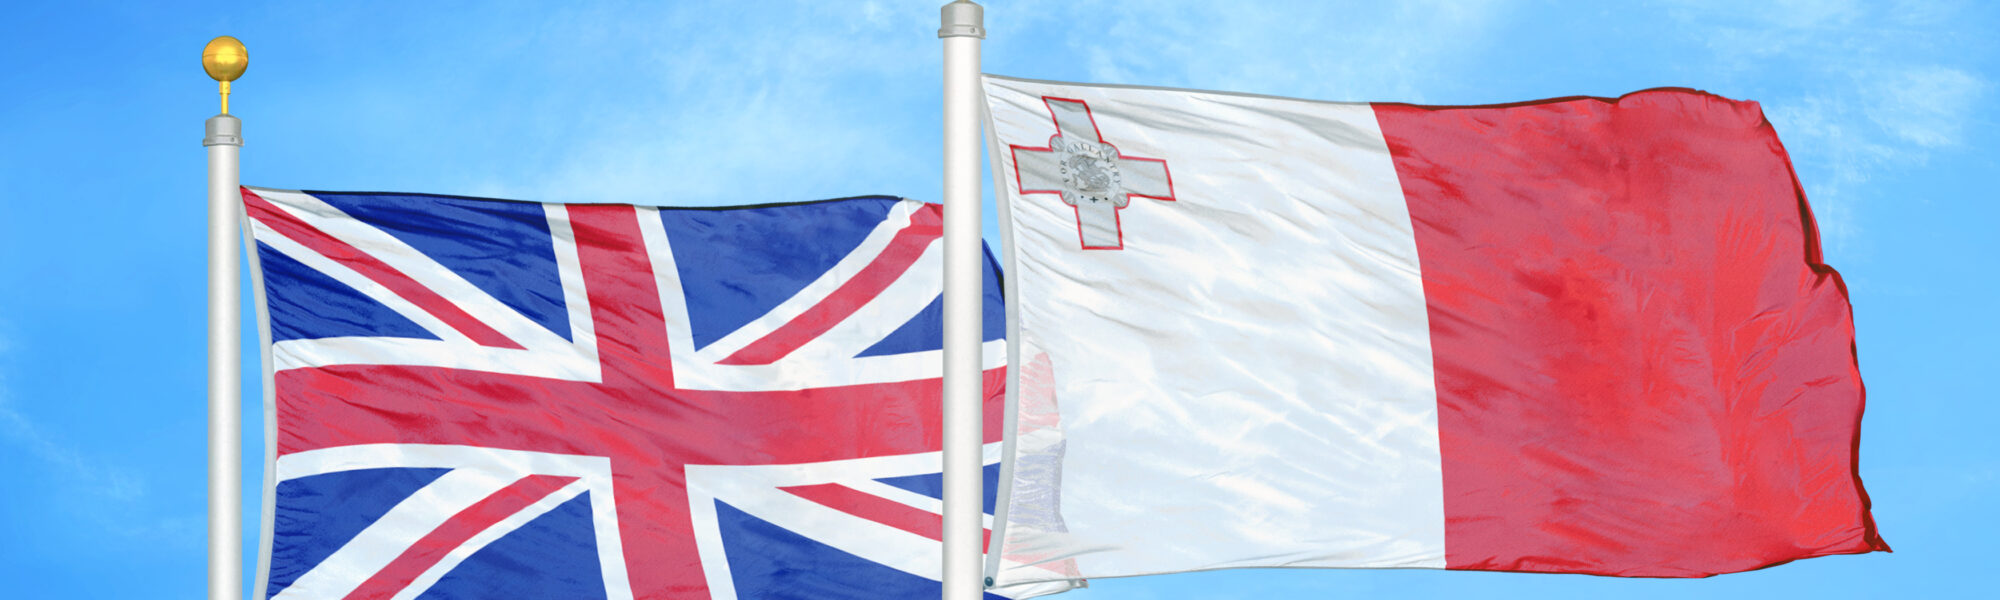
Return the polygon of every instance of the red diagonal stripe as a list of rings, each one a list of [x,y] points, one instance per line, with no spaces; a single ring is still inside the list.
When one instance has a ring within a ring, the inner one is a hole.
[[[821,484],[806,486],[786,487],[781,489],[800,497],[861,518],[880,523],[942,542],[942,515],[889,500],[837,484]],[[981,547],[989,547],[991,530],[986,528],[983,532]]]
[[[942,516],[837,484],[823,484],[807,486],[787,487],[781,489],[805,499],[863,518],[942,542]],[[1064,574],[1073,574],[1074,565],[1065,560],[1036,562],[1029,566]],[[983,529],[981,547],[990,548],[991,529]],[[1009,556],[1009,558],[1025,563],[1033,561],[1024,556]]]
[[[389,599],[407,587],[419,576],[442,560],[451,551],[459,547],[475,535],[554,493],[579,478],[547,475],[532,475],[521,479],[454,515],[436,529],[429,533],[344,598],[348,600],[373,599]]]
[[[241,191],[248,214],[280,234],[357,272],[435,316],[479,345],[491,347],[519,349],[523,347],[464,311],[456,305],[409,276],[369,254],[318,229],[285,212],[246,188]]]
[[[850,316],[868,301],[876,297],[913,265],[930,243],[941,235],[941,213],[936,206],[926,205],[912,215],[910,224],[899,231],[881,253],[866,267],[824,299],[794,319],[721,361],[717,364],[736,365],[769,364],[781,359],[827,331]]]

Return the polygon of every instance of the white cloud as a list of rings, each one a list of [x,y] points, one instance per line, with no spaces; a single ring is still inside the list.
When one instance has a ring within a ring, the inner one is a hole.
[[[1796,99],[1767,104],[1767,112],[1802,171],[1820,223],[1829,244],[1853,245],[1862,231],[1856,205],[1866,185],[1878,174],[1922,165],[1933,151],[1963,145],[1965,123],[1989,84],[1960,70],[1932,66],[1857,72],[1845,80],[1844,88],[1819,90]]]
[[[1766,106],[1767,115],[1779,132],[1799,169],[1813,167],[1813,176],[1801,176],[1813,201],[1814,209],[1824,237],[1831,243],[1846,243],[1858,233],[1853,203],[1840,201],[1850,197],[1850,188],[1867,182],[1870,174],[1895,158],[1895,149],[1882,144],[1869,133],[1855,130],[1857,111],[1850,102],[1838,98],[1808,97],[1789,103]]]
[[[107,467],[84,457],[75,447],[48,434],[11,406],[4,397],[0,397],[0,438],[27,455],[68,476],[83,487],[110,499],[121,502],[134,502],[145,496],[145,485],[142,479],[124,471]],[[5,379],[0,379],[0,387],[6,384]]]
[[[10,395],[11,389],[5,368],[11,347],[6,336],[0,334],[0,462],[21,467],[36,463],[66,488],[53,491],[75,499],[75,517],[94,524],[117,536],[180,547],[200,543],[202,521],[188,516],[149,520],[137,516],[149,499],[147,481],[139,475],[86,454],[64,436],[50,431],[13,406]]]
[[[1116,2],[1033,3],[1029,6],[1009,6],[1010,17],[1031,22],[1015,30],[1056,30],[1063,51],[1087,57],[1089,81],[1215,89],[1331,100],[1380,100],[1424,101],[1424,91],[1446,74],[1449,63],[1476,54],[1488,43],[1493,21],[1513,7],[1496,1],[1432,1],[1361,4],[1303,2],[1276,4],[1237,2],[1179,1],[1142,3]]]
[[[878,1],[870,0],[863,3],[860,10],[862,19],[877,27],[885,27],[891,22],[889,11]]]
[[[740,7],[703,5],[567,10],[534,34],[542,39],[616,38],[625,46],[654,48],[653,53],[575,65],[563,78],[581,82],[617,81],[619,102],[597,101],[590,94],[556,91],[545,101],[548,106],[590,109],[543,112],[530,145],[553,149],[544,163],[467,175],[454,189],[462,193],[541,200],[697,204],[724,204],[808,199],[859,193],[893,193],[936,201],[938,46],[935,10],[869,3],[816,5],[802,10],[757,12],[746,19]],[[1008,31],[1016,48],[1056,41],[1060,48],[1010,53],[1043,61],[1085,56],[1092,80],[1204,87],[1333,99],[1418,99],[1439,64],[1483,41],[1480,35],[1498,5],[1487,2],[1398,3],[1357,16],[1352,9],[1308,3],[1283,11],[1252,4],[1071,2],[997,2],[987,10],[989,31]],[[1239,61],[1229,56],[1269,57],[1296,54],[1285,40],[1334,39],[1338,48],[1284,60]],[[1411,35],[1437,43],[1409,44]],[[1218,46],[1241,54],[1217,54]]]
[[[914,165],[935,161],[936,148],[895,142],[934,131],[931,119],[908,119],[904,135],[879,130],[882,124],[935,106],[866,104],[845,88],[869,82],[901,85],[934,79],[936,66],[907,58],[935,54],[936,38],[925,36],[924,11],[887,10],[878,2],[853,5],[836,3],[799,10],[759,11],[724,5],[576,9],[551,20],[539,35],[551,39],[618,38],[623,46],[653,49],[649,53],[580,65],[566,77],[577,81],[616,82],[618,102],[598,101],[589,93],[557,92],[548,101],[553,106],[590,108],[542,113],[538,146],[555,149],[549,162],[521,172],[489,172],[468,183],[473,193],[538,200],[694,204],[726,204],[800,200],[848,194],[907,176]],[[656,29],[634,26],[639,23],[678,24]]]
[[[1228,3],[1205,1],[1024,0],[988,3],[988,70],[1019,76],[1228,90],[1321,99],[1458,103],[1521,100],[1492,93],[1542,63],[1552,75],[1504,93],[1616,93],[1621,89],[1578,89],[1578,83],[1638,86],[1684,84],[1762,101],[1794,157],[1834,254],[1858,237],[1858,211],[1873,178],[1924,164],[1931,154],[1965,145],[1967,120],[1988,96],[1989,86],[1965,60],[1963,33],[1964,3],[1928,2],[1886,6],[1855,1],[1669,0],[1644,14],[1566,9],[1500,0],[1375,3]],[[465,154],[466,139],[499,147],[477,168],[419,174],[413,189],[539,200],[732,205],[882,192],[936,200],[938,54],[935,6],[875,1],[783,8],[768,4],[680,3],[565,6],[496,45],[491,27],[473,23],[444,28],[419,53],[463,63],[459,69],[429,67],[423,91],[355,92],[339,99],[390,114],[382,140],[424,140],[429,153]],[[1536,47],[1520,38],[1554,31],[1560,45],[1622,40],[1578,33],[1592,27],[1631,33],[1632,45],[1613,49]],[[477,111],[490,125],[433,129],[420,114],[453,110]],[[356,169],[371,187],[403,183]],[[426,155],[403,150],[401,164],[420,164]],[[379,90],[365,79],[339,89]],[[342,122],[374,122],[362,115],[339,115]]]
[[[1975,108],[1989,84],[1961,70],[1937,65],[1911,67],[1905,70],[1858,75],[1860,89],[1866,101],[1869,119],[1895,138],[1926,148],[1960,145],[1966,118]]]
[[[1703,40],[1713,55],[1703,58],[1711,75],[1758,95],[1792,156],[1815,208],[1830,254],[1838,256],[1861,241],[1860,203],[1873,194],[1867,186],[1875,177],[1923,166],[1934,152],[1964,145],[1967,124],[1991,85],[1963,68],[1966,45],[1986,42],[1955,36],[1969,6],[1959,2],[1901,2],[1889,5],[1842,1],[1737,2],[1730,0],[1682,0],[1670,11],[1685,34]]]

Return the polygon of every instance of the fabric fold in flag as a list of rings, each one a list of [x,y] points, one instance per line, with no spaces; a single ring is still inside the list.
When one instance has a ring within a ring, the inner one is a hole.
[[[986,76],[989,140],[1005,222],[1015,363],[1000,523],[991,550],[999,585],[1240,567],[1432,568],[1696,578],[1819,556],[1884,550],[1856,469],[1863,397],[1844,282],[1823,260],[1811,215],[1779,140],[1757,105],[1681,88],[1493,106],[1442,107],[1320,102],[1213,92],[1055,83]]]

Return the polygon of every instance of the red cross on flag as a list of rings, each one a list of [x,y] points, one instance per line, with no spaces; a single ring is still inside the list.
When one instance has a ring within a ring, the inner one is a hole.
[[[1778,138],[1756,104],[1678,88],[1494,106],[1447,107],[1321,102],[1198,91],[1075,85],[986,76],[983,82],[1003,216],[1016,362],[990,573],[1002,584],[1241,567],[1409,567],[1689,578],[1754,569],[1808,557],[1884,550],[1856,469],[1863,396],[1845,283],[1822,259],[1814,221]]]
[[[731,599],[815,597],[936,598],[940,588],[942,212],[938,206],[883,196],[707,209],[527,202],[419,194],[315,192],[243,188],[264,350],[269,472],[257,597],[279,600],[390,598]],[[998,272],[981,276],[983,418],[998,421],[1004,366]],[[1025,597],[1069,589],[1067,583],[1012,588],[991,598]],[[999,428],[984,446],[996,464]]]

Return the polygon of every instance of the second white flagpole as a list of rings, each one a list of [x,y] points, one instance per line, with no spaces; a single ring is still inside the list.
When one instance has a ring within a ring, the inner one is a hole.
[[[982,7],[966,0],[958,0],[942,7],[939,36],[943,41],[943,110],[944,300],[943,456],[944,486],[942,599],[947,600],[978,600],[983,597],[982,407],[982,279],[983,259],[981,233],[979,83],[981,41],[984,36]]]

